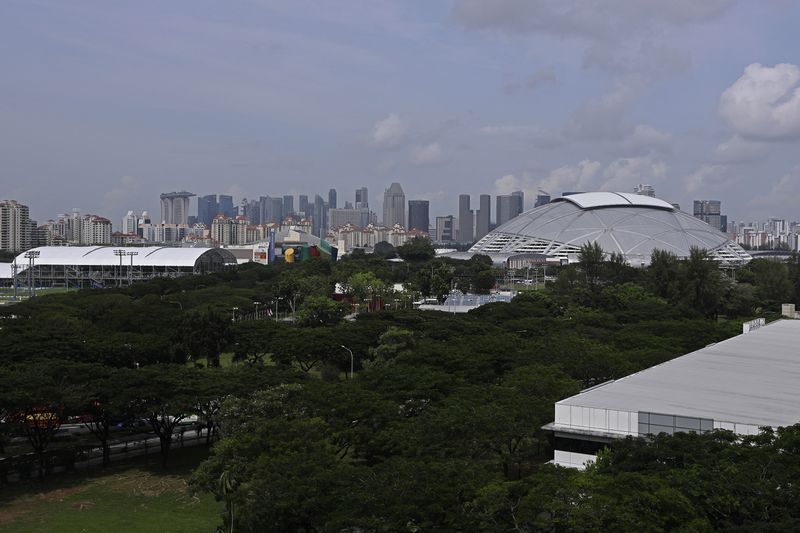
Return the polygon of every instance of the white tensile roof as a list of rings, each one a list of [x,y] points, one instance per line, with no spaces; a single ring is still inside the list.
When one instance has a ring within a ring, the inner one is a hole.
[[[589,209],[601,207],[622,206],[643,206],[674,210],[672,205],[662,200],[648,196],[630,193],[606,192],[590,192],[588,193],[579,193],[554,199],[553,202],[568,201],[573,203],[584,209]]]
[[[39,256],[35,258],[35,265],[75,265],[112,266],[120,264],[120,257],[114,254],[114,250],[122,250],[126,252],[135,252],[133,259],[134,266],[179,267],[193,267],[198,259],[204,254],[214,250],[229,255],[225,250],[213,248],[146,247],[83,246],[79,247],[64,246],[35,247],[32,251],[39,251]],[[19,268],[27,268],[28,262],[23,253],[17,256],[16,260]],[[123,265],[130,265],[132,258],[126,255],[122,260]],[[235,258],[231,262],[235,265]]]

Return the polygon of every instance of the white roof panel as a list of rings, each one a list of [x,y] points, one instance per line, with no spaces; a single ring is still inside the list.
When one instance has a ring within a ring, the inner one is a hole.
[[[654,207],[671,210],[674,209],[672,205],[662,200],[647,196],[629,193],[605,192],[587,192],[566,196],[554,199],[553,202],[564,201],[569,201],[584,209],[590,209],[602,207],[621,206],[639,206]]]
[[[140,266],[154,266],[193,267],[200,256],[214,249],[227,254],[224,249],[204,248],[153,247],[83,246],[51,246],[34,248],[40,254],[35,260],[35,265],[89,265],[98,266],[102,265],[111,266],[120,264],[120,257],[114,254],[114,250],[122,250],[135,253],[132,264]],[[17,256],[17,262],[20,268],[27,268],[28,262],[23,253]],[[126,255],[122,260],[124,264],[130,264],[132,258]]]
[[[800,320],[780,320],[758,329],[709,346],[643,371],[589,390],[561,401],[556,404],[636,412],[640,411],[664,414],[708,418],[718,421],[778,427],[800,423],[800,375]]]

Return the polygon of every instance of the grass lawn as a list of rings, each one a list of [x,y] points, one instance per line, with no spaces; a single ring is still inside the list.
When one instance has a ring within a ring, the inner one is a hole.
[[[165,472],[160,469],[158,455],[88,472],[54,475],[43,483],[32,481],[3,487],[0,493],[0,531],[9,533],[24,532],[162,532],[166,533],[191,532],[213,532],[221,520],[222,504],[207,494],[192,495],[187,486],[189,472],[208,454],[205,449],[193,447],[172,452],[170,469]]]

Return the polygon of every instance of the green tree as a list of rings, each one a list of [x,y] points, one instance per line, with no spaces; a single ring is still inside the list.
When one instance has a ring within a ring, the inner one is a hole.
[[[690,256],[686,259],[684,267],[688,301],[690,307],[699,311],[706,316],[715,316],[721,297],[721,276],[717,263],[710,256],[706,250],[693,246],[690,250]]]
[[[396,249],[398,254],[403,260],[415,262],[419,262],[428,261],[434,258],[435,254],[435,250],[430,239],[417,236],[408,241]]]
[[[578,263],[584,274],[587,286],[593,292],[600,281],[600,277],[605,257],[604,251],[596,241],[583,244],[580,249],[578,256]]]

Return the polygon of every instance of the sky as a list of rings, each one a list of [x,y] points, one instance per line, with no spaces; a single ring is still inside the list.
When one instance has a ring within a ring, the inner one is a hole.
[[[340,204],[353,198],[356,187],[368,186],[371,206],[380,213],[383,192],[393,180],[401,183],[408,199],[430,199],[432,214],[457,214],[457,194],[503,194],[523,189],[529,208],[539,188],[557,197],[563,191],[585,190],[630,191],[639,183],[654,185],[657,196],[691,211],[692,199],[719,199],[729,220],[800,219],[800,45],[800,2],[789,0],[492,0],[315,1],[297,0],[134,0],[3,0],[0,13],[0,198],[22,201],[40,223],[74,208],[109,217],[116,226],[127,210],[158,212],[159,193],[185,189],[198,194],[232,194],[235,198],[290,194],[323,195],[336,187]]]

